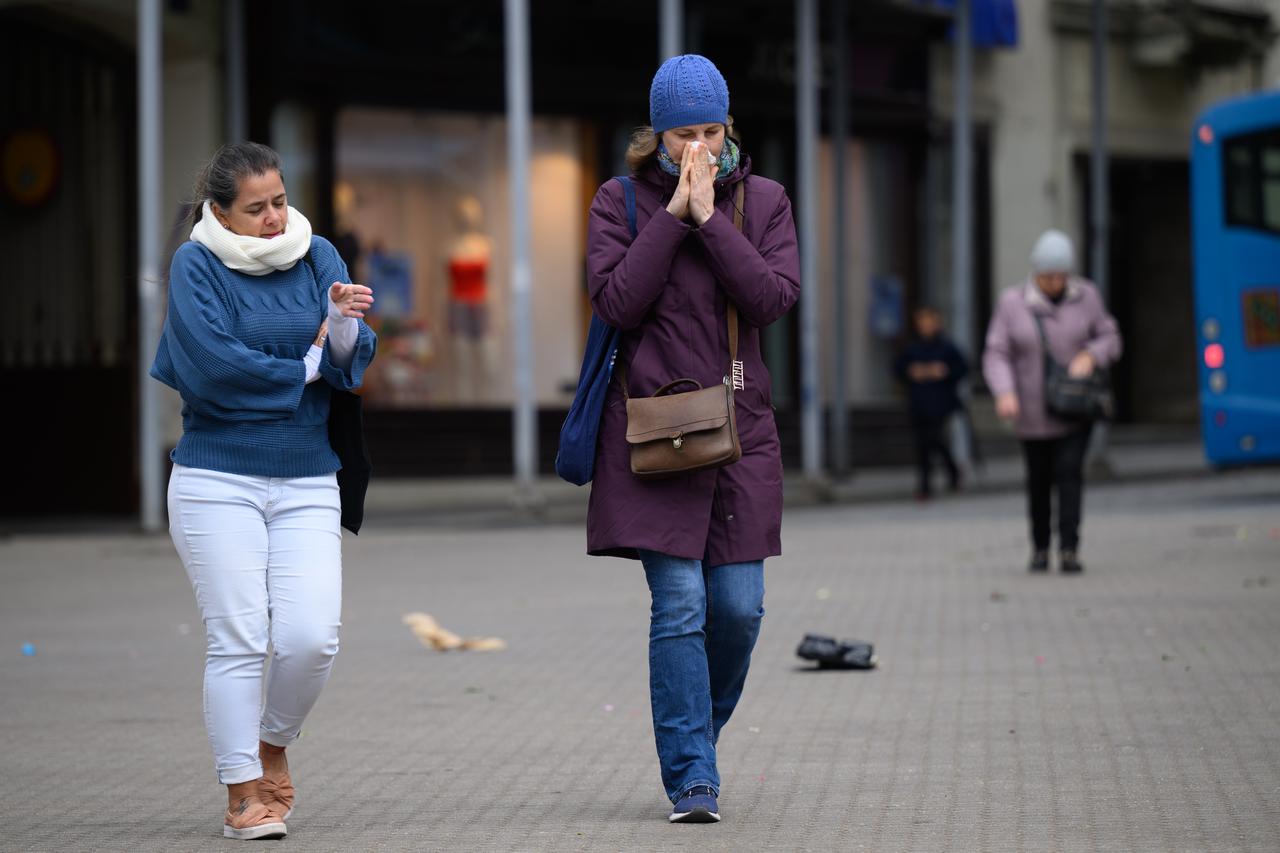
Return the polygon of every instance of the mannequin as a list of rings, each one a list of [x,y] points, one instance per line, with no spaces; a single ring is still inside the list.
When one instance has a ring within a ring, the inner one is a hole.
[[[336,230],[333,243],[350,271],[363,282],[367,277],[362,269],[358,266],[361,258],[361,248],[358,237],[353,226],[355,219],[357,202],[355,189],[351,183],[340,180],[334,187],[334,207]]]
[[[459,199],[455,208],[455,220],[458,232],[448,251],[447,277],[449,282],[449,305],[450,327],[454,357],[455,397],[458,402],[486,402],[491,398],[494,381],[492,344],[488,332],[488,279],[492,246],[490,238],[480,231],[484,213],[480,201],[470,194]]]

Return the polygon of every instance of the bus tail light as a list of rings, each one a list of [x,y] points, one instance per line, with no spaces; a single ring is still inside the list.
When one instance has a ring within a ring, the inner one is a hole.
[[[1225,359],[1225,354],[1222,344],[1218,343],[1212,343],[1205,346],[1203,355],[1205,366],[1211,370],[1218,370],[1223,367]]]
[[[1226,412],[1222,410],[1214,411],[1213,419],[1214,425],[1219,428],[1225,427],[1227,420]]]

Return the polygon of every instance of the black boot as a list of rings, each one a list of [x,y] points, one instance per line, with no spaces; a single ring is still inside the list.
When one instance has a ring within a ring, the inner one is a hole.
[[[1047,550],[1035,550],[1032,555],[1028,567],[1030,572],[1037,573],[1047,572],[1049,568],[1049,558]]]
[[[1060,553],[1060,572],[1064,574],[1081,574],[1084,570],[1084,566],[1079,560],[1077,554],[1074,550],[1062,550]]]

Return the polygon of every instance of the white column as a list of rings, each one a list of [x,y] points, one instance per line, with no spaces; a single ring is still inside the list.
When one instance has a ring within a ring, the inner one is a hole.
[[[1105,0],[1093,0],[1091,73],[1092,103],[1092,148],[1090,161],[1091,181],[1091,276],[1105,305],[1109,300],[1109,160],[1107,126],[1107,71],[1108,18]],[[1089,455],[1090,466],[1106,471],[1109,467],[1107,452],[1109,430],[1106,422],[1098,421],[1094,427]]]
[[[159,338],[162,314],[161,296],[162,118],[161,107],[162,41],[162,13],[160,0],[139,0],[137,11],[138,186],[138,355],[139,411],[140,518],[142,528],[149,532],[160,531],[164,527],[159,384],[148,375]]]
[[[659,64],[672,56],[680,55],[683,51],[684,34],[683,29],[684,13],[683,0],[659,0],[659,29],[660,37]]]
[[[847,286],[845,241],[847,224],[846,178],[847,102],[846,62],[847,46],[846,28],[847,24],[845,0],[831,0],[834,49],[831,123],[832,127],[832,157],[834,166],[833,267],[834,299],[833,303],[832,382],[833,389],[831,426],[832,450],[832,467],[837,475],[845,475],[850,468],[847,405]]]
[[[225,102],[226,106],[225,127],[225,141],[232,144],[248,139],[247,79],[244,25],[244,0],[227,0],[225,7]]]
[[[800,382],[802,461],[806,477],[814,481],[821,480],[823,459],[821,409],[818,391],[819,330],[818,325],[819,302],[817,274],[818,210],[817,186],[818,86],[817,0],[796,0],[797,176],[799,200],[799,240],[801,268],[800,327],[801,377]]]
[[[526,0],[505,0],[506,85],[510,195],[511,311],[514,338],[512,371],[514,390],[513,415],[513,443],[516,485],[526,496],[532,492],[537,474],[537,431],[534,389],[531,288],[529,165],[531,112],[528,5]]]
[[[1108,296],[1109,166],[1107,127],[1107,43],[1108,20],[1105,0],[1093,0],[1091,73],[1092,103],[1092,149],[1090,162],[1092,222],[1091,238],[1091,275],[1105,302]]]
[[[954,103],[952,148],[953,152],[952,235],[952,313],[949,332],[956,345],[970,362],[974,361],[976,351],[972,333],[972,217],[973,197],[972,174],[973,165],[972,132],[972,0],[956,0],[954,11],[953,57]],[[952,451],[958,465],[966,469],[971,462],[968,422],[961,417],[952,420]]]

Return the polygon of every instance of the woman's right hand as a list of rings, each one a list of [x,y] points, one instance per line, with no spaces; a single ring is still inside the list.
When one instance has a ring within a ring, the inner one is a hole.
[[[323,347],[327,336],[328,328],[328,321],[326,318],[320,326],[312,345],[316,346]]]
[[[998,395],[996,399],[996,413],[1002,419],[1008,421],[1014,421],[1019,415],[1020,411],[1020,407],[1018,399],[1015,393],[1010,392]]]
[[[668,212],[678,219],[686,219],[689,213],[689,202],[691,191],[691,179],[690,174],[691,154],[694,146],[686,143],[682,153],[679,182],[673,195],[667,206]]]

